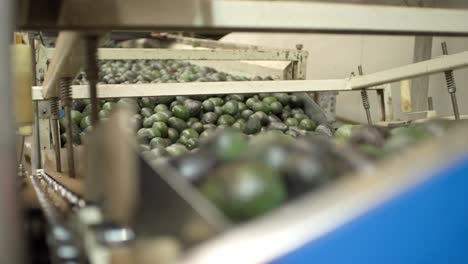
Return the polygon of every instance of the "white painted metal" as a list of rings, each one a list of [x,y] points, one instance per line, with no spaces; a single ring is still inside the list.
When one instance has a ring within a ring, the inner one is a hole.
[[[410,78],[442,72],[446,70],[462,68],[468,66],[468,51],[442,57],[407,65],[379,72],[356,77],[349,80],[349,85],[351,89],[356,89],[383,84]]]
[[[297,61],[308,54],[306,51],[285,50],[280,51],[266,50],[247,50],[225,49],[169,49],[137,48],[100,48],[98,51],[99,60],[132,60],[136,59],[141,60],[145,59],[146,60],[253,60],[260,61],[264,60],[269,61]],[[48,58],[52,58],[54,53],[55,49],[49,48],[47,52]]]
[[[64,2],[60,23],[55,27],[66,28],[95,29],[145,29],[194,31],[205,30],[232,31],[259,31],[263,30],[274,31],[333,32],[358,32],[414,34],[418,33],[435,34],[468,34],[468,11],[464,10],[448,9],[361,5],[321,3],[309,1],[253,1],[179,0],[175,2],[171,0],[136,0],[132,1],[118,0],[83,0]]]
[[[159,83],[137,84],[102,84],[98,85],[98,98],[104,98],[137,97],[154,96],[181,95],[218,94],[245,93],[291,92],[339,91],[347,90],[346,80],[292,80],[287,81],[256,81],[234,82],[204,82],[182,83]],[[73,98],[78,99],[85,98],[89,98],[88,85],[72,85],[73,94]],[[41,91],[42,87],[36,85],[33,89],[33,100],[44,100]]]

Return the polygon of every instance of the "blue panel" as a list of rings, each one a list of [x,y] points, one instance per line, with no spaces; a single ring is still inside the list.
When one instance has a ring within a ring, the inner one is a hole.
[[[444,170],[434,172],[434,177],[361,216],[317,240],[312,241],[301,248],[273,262],[277,264],[306,263],[400,263],[468,263],[468,156],[462,160],[454,163]]]

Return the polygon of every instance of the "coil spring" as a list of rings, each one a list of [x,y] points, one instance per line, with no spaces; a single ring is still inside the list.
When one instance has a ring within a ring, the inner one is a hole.
[[[50,102],[50,109],[52,117],[53,118],[58,118],[59,116],[59,109],[58,98],[52,98]]]
[[[450,71],[444,71],[446,83],[449,93],[455,93],[456,91],[456,86],[452,70],[448,70]]]
[[[361,96],[363,104],[365,109],[369,109],[370,107],[368,96],[367,90],[363,89],[362,91],[361,89]]]
[[[69,77],[64,77],[60,79],[60,95],[61,99],[64,104],[65,105],[69,105],[71,102],[72,97],[71,82],[71,78]]]

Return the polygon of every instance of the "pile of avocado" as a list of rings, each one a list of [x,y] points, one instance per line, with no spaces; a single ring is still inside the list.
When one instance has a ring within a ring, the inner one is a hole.
[[[217,129],[232,127],[250,135],[267,130],[277,130],[295,136],[316,130],[316,125],[304,112],[302,107],[303,99],[296,95],[284,93],[274,93],[272,94],[240,94],[204,96],[171,96],[101,100],[99,115],[101,119],[106,119],[116,104],[123,103],[132,106],[137,113],[132,119],[137,129],[137,138],[142,150],[150,150],[156,147],[167,148],[169,152],[175,155],[180,152],[196,148],[199,143],[199,138],[205,137]],[[167,60],[162,61],[152,60],[109,60],[101,62],[100,73],[100,83],[119,83],[168,82],[241,81],[250,79],[220,72],[208,67],[202,67],[179,61]],[[74,100],[72,113],[73,125],[73,144],[81,144],[83,134],[91,129],[90,122],[90,107],[89,100]],[[79,75],[74,81],[77,85],[87,83],[84,73]],[[66,144],[63,117],[61,120],[62,146]],[[326,127],[319,127],[318,131],[331,135],[331,131]],[[271,77],[262,78],[257,76],[251,80],[271,80]]]
[[[445,120],[434,120],[429,122],[409,125],[401,125],[394,127],[384,127],[364,125],[341,125],[335,132],[335,139],[340,143],[345,143],[349,145],[354,149],[362,154],[367,158],[371,160],[378,160],[408,147],[424,141],[430,138],[442,136],[447,129],[456,122]]]
[[[393,128],[362,125],[342,125],[335,132],[334,137],[329,137],[314,133],[308,133],[295,137],[280,130],[268,130],[251,137],[232,128],[216,132],[211,137],[203,139],[197,151],[186,152],[174,157],[160,148],[142,152],[147,159],[157,162],[165,157],[177,172],[195,186],[228,217],[235,222],[246,221],[269,212],[287,202],[307,192],[312,191],[337,178],[370,165],[375,161],[430,138],[441,136],[453,122],[436,121],[417,125],[394,127]]]
[[[102,60],[100,63],[100,73],[99,82],[105,84],[118,84],[145,83],[202,82],[233,81],[264,80],[273,80],[268,76],[263,78],[258,76],[251,79],[244,76],[237,76],[217,71],[213,68],[194,65],[190,63],[178,60]],[[81,72],[74,81],[74,84],[87,84],[85,73]]]
[[[262,215],[301,195],[306,192],[316,189],[350,171],[357,169],[358,165],[346,158],[330,138],[309,134],[294,137],[279,130],[268,130],[252,136],[247,135],[233,128],[216,131],[211,137],[202,139],[202,146],[198,150],[183,153],[167,160],[179,174],[194,185],[230,219],[235,222],[247,221],[257,216]],[[151,150],[142,153],[149,161],[160,162],[162,156],[171,156],[160,148]]]

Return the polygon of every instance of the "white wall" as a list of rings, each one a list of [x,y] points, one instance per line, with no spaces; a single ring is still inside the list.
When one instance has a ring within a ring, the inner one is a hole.
[[[405,64],[411,63],[412,59],[414,41],[414,37],[390,36],[337,35],[323,34],[287,34],[265,33],[232,33],[224,38],[223,41],[267,46],[281,48],[294,48],[296,43],[300,43],[304,45],[304,49],[309,52],[307,75],[307,79],[323,79],[342,78],[349,77],[353,70],[357,75],[357,66],[362,63],[364,73],[370,73]],[[366,120],[359,92],[343,92],[338,96],[337,103],[337,114],[342,117],[355,121],[362,122]],[[370,94],[371,100],[371,107],[377,107],[378,102],[375,93]],[[380,118],[380,111],[372,111],[374,121]]]

